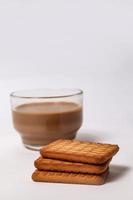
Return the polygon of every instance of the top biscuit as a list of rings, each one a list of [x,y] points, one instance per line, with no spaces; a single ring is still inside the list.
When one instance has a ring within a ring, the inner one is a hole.
[[[86,142],[74,140],[67,140],[59,139],[61,140],[57,140],[44,147],[40,150],[41,155],[44,157],[62,160],[77,162],[85,163],[100,164],[104,163],[108,160],[112,158],[118,151],[119,149],[118,145],[108,144],[98,143],[90,142]]]

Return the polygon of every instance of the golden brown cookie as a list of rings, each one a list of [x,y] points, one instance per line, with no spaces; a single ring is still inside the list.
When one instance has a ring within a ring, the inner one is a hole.
[[[52,171],[66,172],[83,173],[96,174],[100,174],[106,171],[108,167],[111,160],[111,159],[106,162],[106,163],[98,165],[90,164],[79,163],[73,162],[64,161],[51,159],[39,157],[34,163],[35,167],[39,170]]]
[[[40,150],[41,155],[44,157],[55,159],[77,162],[85,163],[100,164],[104,163],[110,159],[117,153],[119,149],[118,145],[108,144],[98,143],[90,142],[86,142],[74,140],[67,140],[59,139],[61,140],[57,140],[44,147]]]
[[[61,183],[65,183],[78,184],[82,184],[99,185],[104,184],[108,175],[108,170],[102,174],[100,175],[95,175],[85,174],[77,173],[79,174],[73,173],[58,172],[42,171],[36,170],[32,175],[32,177],[33,181],[40,182],[46,182]]]

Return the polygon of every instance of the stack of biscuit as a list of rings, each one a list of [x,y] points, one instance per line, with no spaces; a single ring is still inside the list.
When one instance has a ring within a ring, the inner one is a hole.
[[[108,176],[109,172],[109,164],[113,156],[117,153],[119,149],[118,145],[106,144],[90,142],[85,142],[74,140],[64,140],[60,139],[55,141],[44,147],[40,151],[41,157],[35,160],[34,164],[37,169],[35,171],[32,175],[32,180],[39,182],[48,182],[65,183],[84,184],[99,185],[104,184]]]

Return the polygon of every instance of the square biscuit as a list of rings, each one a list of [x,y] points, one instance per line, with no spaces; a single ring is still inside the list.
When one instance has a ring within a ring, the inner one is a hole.
[[[99,185],[104,184],[107,178],[109,172],[108,170],[101,175],[95,175],[85,174],[77,173],[79,174],[74,173],[56,172],[46,171],[42,171],[36,170],[32,175],[32,180],[38,182],[46,182],[59,183],[63,183],[80,184],[84,184],[95,185]]]
[[[98,165],[90,164],[80,163],[64,161],[52,159],[40,157],[34,162],[35,167],[39,170],[51,171],[64,172],[69,172],[80,173],[97,174],[101,174],[106,171],[109,166],[111,159],[109,160],[105,163]]]
[[[86,142],[74,140],[67,140],[59,139],[61,140],[57,140],[44,147],[40,150],[42,157],[52,158],[53,159],[69,161],[76,162],[87,163],[98,164],[102,164],[106,162],[110,159],[117,153],[119,149],[118,145],[108,144],[98,143],[90,142]]]

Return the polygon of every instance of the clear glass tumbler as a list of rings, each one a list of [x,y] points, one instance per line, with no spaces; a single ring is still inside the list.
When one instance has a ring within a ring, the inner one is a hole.
[[[42,146],[47,144],[55,140],[60,139],[72,139],[76,137],[76,133],[82,124],[82,108],[83,94],[82,90],[78,89],[37,89],[35,90],[25,90],[13,92],[10,96],[11,100],[13,123],[15,128],[21,136],[24,146],[30,149],[39,150]]]

